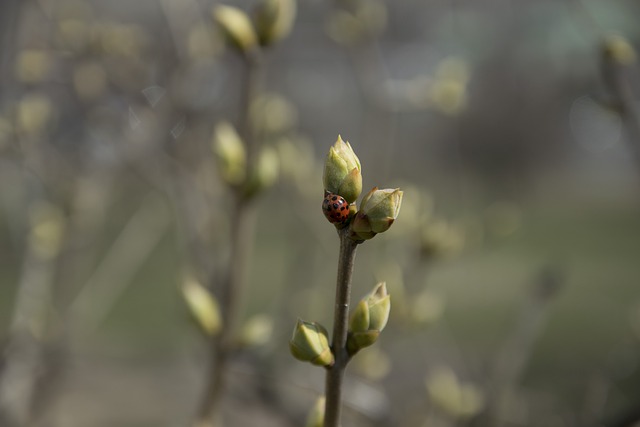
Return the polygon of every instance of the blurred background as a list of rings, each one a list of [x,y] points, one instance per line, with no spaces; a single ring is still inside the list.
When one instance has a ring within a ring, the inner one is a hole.
[[[348,367],[344,426],[630,426],[640,418],[640,72],[633,49],[640,45],[640,5],[635,0],[335,0],[299,0],[290,35],[262,52],[261,91],[244,106],[246,63],[213,22],[211,0],[3,0],[0,5],[0,424],[4,426],[188,426],[204,391],[209,361],[208,338],[190,312],[183,285],[187,275],[216,293],[229,263],[233,199],[220,160],[219,141],[246,116],[268,154],[268,188],[255,198],[256,224],[241,311],[240,346],[228,368],[223,413],[227,426],[301,426],[324,385],[323,370],[293,360],[287,344],[297,316],[331,326],[338,241],[322,214],[322,160],[339,133],[350,142],[362,162],[365,191],[374,186],[404,189],[402,212],[391,230],[358,248],[352,299],[363,297],[377,281],[386,281],[394,302],[389,326],[374,346],[361,352]],[[256,0],[227,2],[250,14]]]

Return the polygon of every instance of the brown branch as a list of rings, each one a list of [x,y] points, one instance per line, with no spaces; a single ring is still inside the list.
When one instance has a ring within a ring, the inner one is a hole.
[[[342,387],[345,370],[350,357],[347,351],[348,319],[352,276],[357,246],[357,243],[349,238],[349,227],[339,231],[340,243],[340,249],[336,289],[332,348],[335,359],[334,365],[327,369],[326,380],[326,397],[324,427],[338,427],[340,423],[341,413]]]

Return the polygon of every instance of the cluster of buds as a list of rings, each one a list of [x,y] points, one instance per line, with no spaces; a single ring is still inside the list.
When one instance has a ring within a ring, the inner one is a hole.
[[[323,210],[329,221],[335,224],[339,228],[350,227],[350,236],[353,240],[360,241],[369,240],[379,233],[387,231],[398,216],[402,200],[403,192],[398,189],[379,189],[375,187],[363,197],[359,210],[354,203],[362,192],[362,181],[361,164],[350,144],[338,136],[336,143],[331,147],[325,162],[323,180],[325,191],[325,200],[323,204]],[[349,210],[344,212],[343,216],[336,214],[332,207],[339,208],[341,199],[335,200],[334,197],[340,197],[350,205]],[[333,198],[335,204],[330,203]]]
[[[381,282],[375,286],[373,290],[360,301],[350,316],[349,329],[349,333],[347,343],[347,349],[350,355],[357,353],[361,349],[369,346],[376,342],[381,332],[385,327],[389,318],[391,305],[390,296],[387,291],[385,282]]]
[[[259,154],[255,166],[250,169],[247,164],[246,144],[231,123],[223,121],[216,125],[212,141],[212,148],[222,180],[231,187],[239,188],[246,197],[252,197],[273,185],[278,178],[279,172],[279,159],[275,150],[269,147],[263,148]]]
[[[371,292],[361,300],[351,314],[349,324],[349,329],[347,343],[347,350],[351,357],[360,350],[371,345],[376,342],[381,332],[385,327],[389,318],[391,305],[390,296],[387,291],[385,282],[381,282],[376,285]],[[289,344],[290,350],[295,359],[330,368],[334,362],[334,356],[330,346],[326,329],[318,323],[298,320]]]
[[[260,47],[267,47],[287,36],[291,31],[295,19],[296,11],[295,0],[262,0],[255,8],[252,17],[239,8],[223,5],[216,5],[212,11],[214,20],[231,46],[246,55],[253,53]]]

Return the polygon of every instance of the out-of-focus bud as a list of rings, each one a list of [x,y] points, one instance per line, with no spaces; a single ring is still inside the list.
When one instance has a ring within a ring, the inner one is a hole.
[[[13,127],[10,121],[0,115],[0,154],[2,150],[9,146],[12,140],[13,135],[14,131]]]
[[[23,134],[31,136],[38,136],[45,132],[53,118],[54,112],[51,100],[46,95],[40,94],[31,94],[25,96],[19,103],[17,109],[17,129]]]
[[[389,318],[391,305],[390,296],[387,291],[385,282],[381,282],[366,296],[360,301],[352,313],[349,325],[349,335],[347,343],[347,348],[351,356],[361,349],[369,346],[377,340],[380,333],[385,327]]]
[[[351,228],[354,239],[361,240],[367,240],[373,238],[377,233],[381,233],[387,231],[396,219],[400,210],[403,194],[402,190],[396,189],[386,189],[380,190],[375,186],[363,199],[359,210],[351,223]]]
[[[353,46],[367,39],[374,37],[379,34],[385,29],[387,22],[387,11],[386,6],[382,0],[358,0],[349,2],[347,9],[341,9],[337,10],[330,15],[326,28],[328,34],[335,42],[348,46]]]
[[[273,320],[270,316],[263,314],[260,314],[253,316],[247,320],[242,328],[241,335],[241,343],[246,346],[258,346],[266,344],[270,339],[273,333]]]
[[[329,345],[328,336],[326,329],[316,322],[308,322],[298,319],[293,335],[289,343],[290,351],[295,358],[302,361],[307,361],[315,365],[322,366],[331,366],[334,362],[334,357]]]
[[[197,281],[192,278],[187,278],[181,285],[181,289],[182,295],[193,317],[202,330],[208,335],[215,335],[221,330],[222,323],[219,306],[215,297]]]
[[[417,295],[411,298],[410,312],[411,320],[419,325],[428,326],[440,319],[445,309],[445,301],[444,297],[432,291],[425,289]]]
[[[56,44],[59,48],[70,51],[75,53],[80,52],[86,48],[90,41],[90,28],[86,21],[79,19],[65,19],[57,22],[57,30],[55,36],[54,36]]]
[[[266,134],[271,135],[284,133],[294,128],[296,123],[298,114],[295,107],[284,97],[276,93],[261,94],[252,102],[250,112],[250,117],[255,130],[259,134]]]
[[[248,53],[258,46],[258,42],[257,37],[251,21],[245,12],[235,7],[223,5],[218,5],[213,8],[213,20],[221,27],[222,31],[229,41],[243,53]]]
[[[31,49],[27,50],[24,50],[19,53],[15,65],[15,73],[18,80],[24,83],[39,83],[45,80],[51,71],[53,61],[50,53],[44,50],[38,50]]]
[[[103,67],[98,62],[87,62],[76,67],[73,72],[73,82],[75,91],[81,99],[88,100],[92,100],[101,96],[105,91],[107,87],[107,74]]]
[[[616,33],[607,35],[603,41],[602,50],[604,55],[620,65],[630,65],[636,62],[637,58],[637,54],[634,48],[626,38]]]
[[[382,379],[390,373],[392,366],[391,358],[383,351],[378,347],[373,346],[365,352],[359,354],[357,358],[353,359],[353,367],[359,374],[372,381],[377,381]]]
[[[320,396],[316,401],[314,405],[311,409],[308,415],[306,420],[305,427],[322,427],[324,423],[325,404],[326,400],[324,396]]]
[[[440,367],[431,372],[426,379],[426,385],[429,396],[433,403],[451,416],[457,419],[465,419],[477,414],[484,406],[484,397],[481,391],[475,385],[468,383],[461,383],[454,372],[450,368]]]
[[[215,129],[212,144],[214,153],[216,157],[220,173],[224,181],[231,185],[239,185],[244,181],[246,172],[246,153],[244,144],[240,137],[233,126],[229,122],[223,121],[218,124]]]
[[[296,11],[296,5],[295,0],[263,0],[257,5],[254,16],[254,22],[259,42],[263,46],[268,46],[285,37],[290,33],[295,19]]]
[[[328,155],[325,161],[323,179],[324,186],[326,191],[342,196],[349,203],[353,203],[359,196],[362,191],[361,163],[348,142],[343,141],[339,135],[336,143],[331,147]]]
[[[426,259],[431,259],[443,256],[450,256],[459,253],[463,248],[465,244],[465,236],[464,231],[460,227],[441,220],[434,220],[427,224],[423,229],[421,234],[420,247],[421,255]]]
[[[62,212],[58,207],[52,204],[44,202],[41,202],[34,205],[29,211],[31,227],[29,237],[29,241],[33,251],[42,259],[51,259],[58,255],[62,246],[65,233],[66,221]]]
[[[202,23],[192,26],[190,29],[187,40],[187,46],[190,58],[194,60],[199,60],[208,59],[219,53],[224,45],[221,37],[219,37],[219,33],[213,32],[209,27]]]
[[[256,164],[255,169],[249,178],[245,191],[246,196],[251,197],[272,186],[277,181],[279,174],[279,158],[275,149],[268,147],[262,150]]]

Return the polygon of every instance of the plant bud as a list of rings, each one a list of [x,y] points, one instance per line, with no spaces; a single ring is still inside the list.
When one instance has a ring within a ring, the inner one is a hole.
[[[257,47],[258,43],[256,34],[252,24],[245,12],[235,7],[222,5],[214,6],[212,13],[214,21],[218,24],[227,39],[237,48],[243,53],[247,53]]]
[[[373,238],[377,233],[381,233],[388,230],[397,217],[401,206],[403,192],[398,189],[386,189],[380,190],[375,186],[363,199],[359,210],[351,223],[351,230],[355,238],[361,240],[367,240]]]
[[[263,46],[268,46],[285,37],[289,34],[293,26],[296,13],[296,5],[295,0],[264,0],[257,5],[254,17],[254,21],[259,43]]]
[[[390,313],[390,295],[387,293],[386,284],[381,282],[367,295],[360,301],[352,313],[349,325],[349,335],[347,343],[347,348],[350,355],[357,353],[361,349],[370,346],[376,341],[380,333],[385,327],[388,321]]]
[[[219,306],[214,296],[198,282],[191,278],[187,278],[181,285],[182,294],[193,317],[204,332],[208,335],[215,335],[221,329],[222,323]]]
[[[324,167],[323,180],[325,190],[331,193],[337,194],[341,196],[349,203],[353,203],[358,197],[362,191],[361,163],[348,142],[343,141],[339,135],[336,143],[331,147],[326,159]]]
[[[245,194],[250,197],[253,196],[270,187],[277,181],[279,174],[279,158],[274,148],[266,147],[261,152],[252,174],[250,174],[245,190]]]
[[[377,341],[381,331],[371,330],[370,331],[351,333],[349,334],[347,342],[347,350],[350,356],[352,356],[362,349],[370,346]]]
[[[334,362],[334,357],[329,346],[328,337],[326,329],[316,322],[308,322],[298,319],[293,335],[289,343],[290,351],[295,358],[302,361],[307,361],[315,365],[322,366],[331,366]]]
[[[613,34],[608,34],[603,41],[602,50],[604,55],[620,65],[630,65],[635,63],[637,58],[636,52],[634,48],[627,39],[620,35],[615,33]]]
[[[273,334],[274,321],[271,316],[264,314],[257,314],[248,319],[242,327],[240,335],[240,341],[243,346],[259,346],[267,344],[270,340]]]
[[[367,297],[366,302],[369,308],[369,330],[376,330],[381,331],[385,328],[389,318],[391,306],[390,300],[390,296],[387,291],[385,282],[379,283]]]
[[[365,332],[369,330],[370,316],[369,312],[369,308],[367,303],[363,298],[357,305],[350,317],[349,331],[356,333],[357,332]]]
[[[246,172],[246,155],[244,143],[234,128],[229,122],[223,121],[218,124],[215,129],[212,144],[222,179],[230,185],[239,185],[244,181]]]
[[[319,397],[309,413],[304,427],[322,427],[324,423],[325,404],[326,400],[324,396]]]

